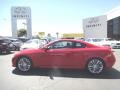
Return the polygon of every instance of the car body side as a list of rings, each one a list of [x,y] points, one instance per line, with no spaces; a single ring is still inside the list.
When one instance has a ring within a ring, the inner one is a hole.
[[[55,50],[51,49],[46,50],[39,48],[41,49],[34,49],[22,51],[22,53],[19,53],[14,56],[12,60],[13,67],[17,67],[17,60],[21,57],[27,57],[32,60],[32,66],[35,68],[56,68],[54,67],[63,68],[72,68],[72,69],[76,68],[81,69],[85,69],[88,62],[90,60],[93,58],[98,58],[102,60],[104,62],[105,68],[107,68],[111,69],[115,62],[115,57],[110,49],[111,48],[103,47],[102,47],[94,45],[84,42],[80,41],[81,42],[87,45],[86,46],[85,48],[75,48],[67,49],[69,48],[63,49],[53,49]],[[51,44],[53,44],[54,43],[50,43],[50,44],[46,45],[46,47]],[[75,42],[80,42],[78,41],[77,41]],[[52,57],[49,56],[51,55]]]

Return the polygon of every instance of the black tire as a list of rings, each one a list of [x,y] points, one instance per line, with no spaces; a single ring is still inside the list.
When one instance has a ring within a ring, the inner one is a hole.
[[[98,58],[93,58],[89,60],[87,64],[87,69],[89,73],[94,74],[99,74],[103,72],[105,67],[105,65],[103,61],[104,60],[102,60]]]
[[[2,50],[0,48],[0,54],[2,54]]]
[[[27,72],[31,70],[32,68],[32,63],[31,59],[30,59],[27,57],[23,56],[19,58],[17,62],[17,69],[22,72]]]

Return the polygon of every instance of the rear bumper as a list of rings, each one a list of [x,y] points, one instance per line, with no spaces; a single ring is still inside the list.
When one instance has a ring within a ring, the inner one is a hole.
[[[115,63],[116,61],[115,57],[113,53],[112,53],[108,55],[104,58],[105,62],[105,65],[107,69],[111,69]]]

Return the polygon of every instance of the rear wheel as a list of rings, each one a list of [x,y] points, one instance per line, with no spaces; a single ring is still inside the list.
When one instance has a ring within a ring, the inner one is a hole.
[[[32,66],[32,63],[30,59],[26,57],[21,57],[18,59],[17,66],[18,70],[23,71],[21,72],[26,72],[31,70]]]
[[[89,61],[87,65],[87,70],[92,74],[100,74],[104,69],[104,64],[102,60],[98,58],[93,58],[90,60]]]

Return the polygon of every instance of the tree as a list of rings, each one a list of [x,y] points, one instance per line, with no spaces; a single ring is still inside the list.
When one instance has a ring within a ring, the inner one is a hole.
[[[19,29],[17,33],[18,35],[18,37],[22,37],[27,35],[27,30],[25,29]]]

